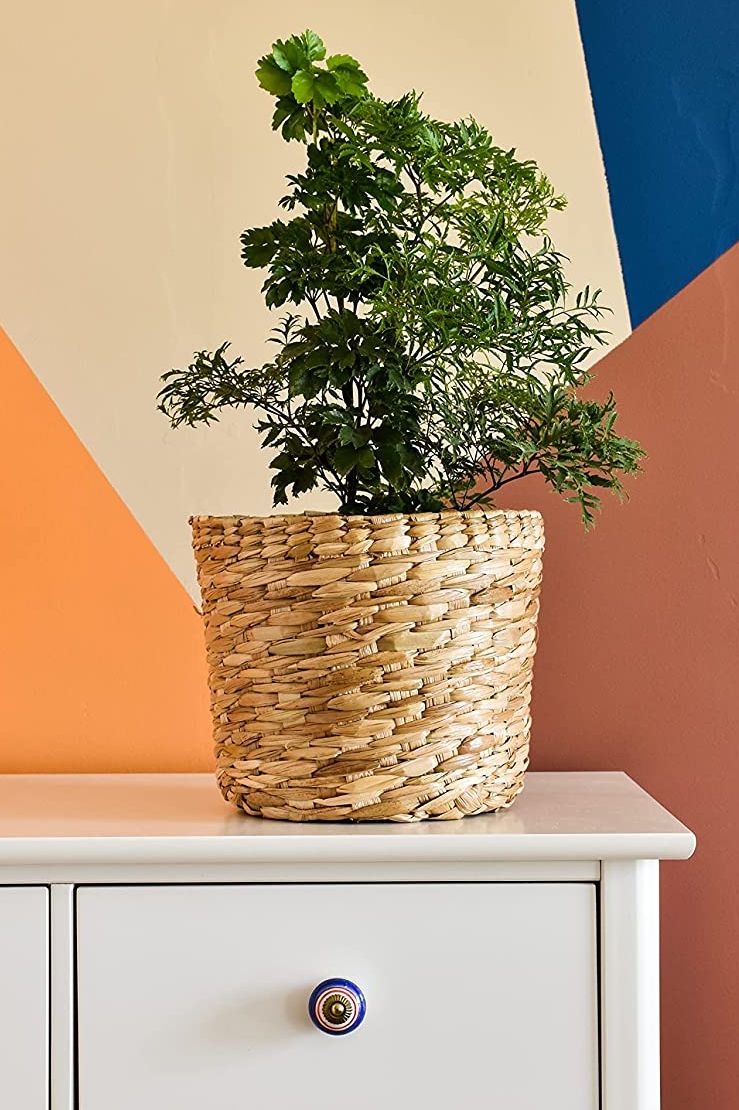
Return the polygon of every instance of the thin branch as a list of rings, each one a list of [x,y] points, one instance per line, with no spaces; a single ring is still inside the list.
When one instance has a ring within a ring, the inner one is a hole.
[[[500,480],[497,484],[491,488],[488,492],[492,492],[513,481],[532,475],[544,473],[538,468],[532,468],[523,470],[507,478]]]

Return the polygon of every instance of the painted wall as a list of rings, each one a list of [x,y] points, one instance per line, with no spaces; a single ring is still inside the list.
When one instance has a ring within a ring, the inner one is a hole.
[[[12,9],[0,47],[0,93],[13,112],[4,132],[0,312],[9,337],[0,343],[5,418],[0,443],[0,568],[3,590],[0,648],[0,771],[205,770],[211,762],[201,641],[186,517],[194,511],[269,511],[267,468],[247,419],[238,415],[209,430],[171,432],[153,404],[161,370],[229,337],[248,358],[261,359],[269,320],[258,295],[259,278],[239,265],[237,233],[245,226],[272,219],[282,177],[298,155],[268,130],[269,100],[254,84],[253,60],[276,36],[304,28],[305,11],[293,0],[274,8],[235,0],[131,0],[126,5],[30,0]],[[659,243],[659,265],[650,269],[656,222],[640,215],[653,179],[642,171],[649,129],[660,132],[671,63],[654,68],[654,27],[636,19],[643,5],[578,3],[590,73],[586,69],[574,0],[379,1],[361,6],[315,0],[309,19],[335,49],[358,54],[382,95],[424,87],[430,111],[450,116],[474,112],[504,144],[537,159],[572,203],[551,230],[572,259],[572,281],[600,285],[613,308],[613,349],[601,366],[600,381],[620,396],[624,430],[642,437],[651,457],[628,505],[609,504],[595,533],[583,536],[575,512],[535,485],[512,485],[507,502],[543,507],[549,533],[535,700],[534,765],[543,768],[625,768],[696,829],[701,844],[693,862],[664,868],[664,1107],[734,1106],[738,1078],[734,1043],[739,982],[739,897],[732,879],[736,853],[738,540],[736,461],[739,257],[708,252],[684,266],[683,231],[698,234],[706,210],[689,206]],[[730,224],[736,103],[730,96],[723,133],[710,130],[727,85],[718,66],[678,143],[658,144],[666,178],[679,177],[689,135],[691,167],[715,185],[720,227]],[[598,118],[618,232],[632,215],[632,248],[624,237],[625,291],[595,119]],[[730,34],[732,6],[710,1],[720,37]],[[635,152],[628,127],[612,130],[623,97],[631,127],[642,136]],[[626,293],[636,322],[677,294],[631,334]],[[717,134],[717,160],[699,137]],[[667,20],[673,5],[646,5]],[[629,74],[617,62],[628,46]]]
[[[638,0],[576,0],[609,185],[633,325],[640,323],[739,240],[739,179],[735,170],[739,149],[739,5],[733,0],[671,0],[667,3]]]
[[[193,349],[215,346],[228,337],[246,358],[263,362],[271,320],[258,295],[262,278],[240,264],[239,231],[275,218],[285,173],[300,164],[301,150],[270,131],[272,102],[253,79],[256,59],[278,37],[305,29],[306,6],[294,0],[275,5],[229,0],[133,0],[118,4],[89,0],[31,0],[13,6],[0,49],[0,96],[14,108],[3,130],[0,315],[12,340],[146,533],[194,598],[196,586],[186,518],[193,512],[269,512],[267,465],[249,420],[239,413],[212,429],[170,431],[154,405],[160,372],[190,359]],[[572,282],[602,287],[611,307],[614,342],[629,332],[628,315],[574,2],[462,0],[452,6],[439,0],[379,0],[360,7],[337,0],[314,0],[309,19],[334,50],[355,53],[385,97],[423,88],[429,111],[452,118],[474,113],[491,128],[499,143],[538,160],[572,205],[552,226],[559,247],[572,257]]]
[[[739,422],[739,249],[737,245],[640,327],[599,365],[600,380],[618,391],[623,426],[641,439],[650,455],[626,505],[607,504],[596,530],[585,536],[571,510],[538,484],[512,483],[505,501],[510,507],[538,507],[544,512],[547,538],[539,652],[536,659],[532,766],[538,769],[624,769],[697,832],[698,849],[691,862],[663,866],[663,1106],[668,1110],[735,1107],[739,1088],[739,1057],[736,1052],[739,993],[739,887],[735,881],[739,847],[737,792],[739,781],[739,472],[735,455]]]

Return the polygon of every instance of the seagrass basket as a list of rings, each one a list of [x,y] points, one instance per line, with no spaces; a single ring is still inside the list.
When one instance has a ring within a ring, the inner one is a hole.
[[[301,821],[450,819],[508,807],[521,789],[528,760],[530,696],[544,540],[541,515],[532,511],[476,511],[366,517],[311,514],[258,517],[195,517],[191,519],[205,626],[218,781],[224,797],[251,815]]]

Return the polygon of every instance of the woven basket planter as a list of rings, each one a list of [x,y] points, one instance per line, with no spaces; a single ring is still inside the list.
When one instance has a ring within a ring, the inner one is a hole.
[[[542,519],[537,512],[496,510],[368,517],[311,514],[262,517],[194,517],[191,521],[204,613],[218,781],[225,798],[250,814],[289,820],[449,819],[507,807],[521,790],[528,759],[530,697],[544,538]]]

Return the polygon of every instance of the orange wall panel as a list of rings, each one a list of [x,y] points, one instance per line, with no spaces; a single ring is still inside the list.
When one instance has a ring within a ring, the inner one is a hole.
[[[203,770],[212,762],[201,623],[190,599],[7,337],[0,331],[0,363],[4,409],[0,451],[0,772],[66,771]]]

